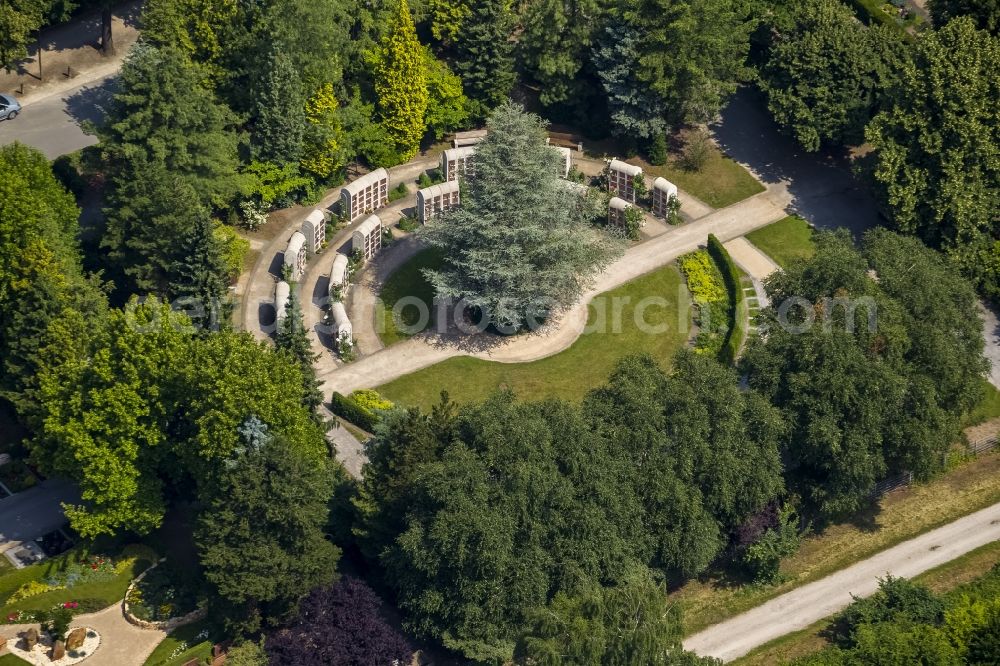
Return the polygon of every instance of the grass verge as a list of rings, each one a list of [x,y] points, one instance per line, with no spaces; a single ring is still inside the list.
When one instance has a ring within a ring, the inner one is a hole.
[[[670,596],[683,607],[687,635],[736,615],[800,586],[819,579],[892,546],[1000,501],[1000,454],[994,452],[975,459],[931,481],[889,494],[869,514],[858,516],[853,524],[836,525],[819,534],[805,539],[799,551],[782,563],[781,572],[785,579],[783,583],[773,586],[729,586],[722,577],[711,575],[686,583]]]
[[[417,308],[410,306],[400,310],[398,321],[393,312],[394,306],[404,298],[417,299],[427,305],[431,317],[423,329],[434,325],[434,289],[421,272],[426,268],[438,268],[441,264],[441,253],[434,249],[427,249],[416,255],[388,277],[379,294],[381,311],[377,318],[377,327],[382,343],[387,346],[405,339],[420,331],[408,332],[399,329],[403,327],[412,327],[419,323],[419,313]]]
[[[829,646],[822,634],[832,622],[832,618],[825,618],[805,629],[783,636],[755,649],[745,656],[731,663],[737,666],[770,666],[774,664],[784,664],[796,659],[819,651]],[[949,592],[980,577],[995,564],[1000,562],[1000,542],[993,542],[915,577],[915,581],[927,586],[932,591],[938,594]]]
[[[709,144],[705,161],[700,170],[687,170],[681,167],[673,157],[666,165],[658,166],[640,162],[649,184],[659,175],[677,185],[682,190],[694,196],[714,208],[722,208],[736,203],[765,190],[764,186],[740,164],[728,157],[714,144]]]
[[[211,656],[213,643],[207,631],[207,621],[199,621],[178,628],[167,635],[157,646],[144,663],[144,666],[179,666],[193,659],[200,660]]]
[[[811,259],[815,252],[815,245],[813,239],[814,229],[802,218],[794,214],[774,223],[754,231],[746,235],[747,239],[782,268],[786,268],[795,261]]]
[[[467,357],[454,358],[400,378],[377,388],[381,394],[396,403],[427,408],[438,402],[441,390],[448,390],[452,399],[462,403],[483,400],[497,388],[508,387],[522,399],[539,399],[551,396],[578,401],[589,390],[605,382],[618,359],[627,354],[646,352],[666,364],[686,341],[690,323],[680,320],[678,299],[688,297],[680,271],[672,264],[594,298],[590,306],[590,325],[597,331],[583,334],[571,347],[555,355],[529,363],[511,364],[486,361]],[[666,306],[656,305],[638,313],[634,305],[649,296],[662,297]],[[648,328],[661,327],[661,333],[643,332],[635,322],[641,315]]]

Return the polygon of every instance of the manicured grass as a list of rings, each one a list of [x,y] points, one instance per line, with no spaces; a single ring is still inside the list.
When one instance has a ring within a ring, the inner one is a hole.
[[[781,268],[786,268],[793,262],[797,260],[809,260],[815,253],[815,245],[813,239],[814,230],[804,219],[796,215],[792,215],[746,235],[748,240],[777,263]]]
[[[430,249],[421,252],[404,264],[387,279],[379,294],[381,311],[376,323],[382,343],[387,346],[405,339],[413,334],[399,330],[399,324],[412,327],[419,323],[419,312],[416,307],[408,306],[400,311],[398,323],[393,314],[393,308],[402,298],[415,298],[427,305],[430,316],[427,326],[432,326],[434,322],[434,289],[423,275],[422,270],[426,268],[438,268],[441,264],[441,256],[438,250]]]
[[[749,654],[731,663],[740,666],[768,666],[788,663],[795,659],[820,651],[830,645],[822,635],[824,631],[832,622],[832,618],[826,618],[805,629],[783,636],[755,649]],[[913,579],[939,594],[949,592],[980,577],[1000,560],[1000,542],[994,542],[983,546],[963,556],[923,573]]]
[[[821,578],[892,546],[1000,501],[1000,454],[994,452],[975,459],[929,482],[892,493],[882,499],[879,510],[857,518],[854,524],[844,524],[831,527],[821,534],[807,538],[798,552],[782,563],[781,570],[786,582],[771,587],[731,586],[713,576],[688,582],[670,596],[683,607],[686,635],[731,617],[802,585]]]
[[[135,564],[130,568],[106,581],[83,582],[66,589],[57,589],[32,596],[12,604],[4,603],[0,608],[0,620],[15,611],[29,611],[45,609],[66,601],[94,600],[104,607],[109,606],[122,599],[130,581],[156,560],[156,554],[146,546],[128,546],[123,551],[121,557],[137,557]],[[59,556],[22,569],[11,569],[0,575],[0,602],[5,602],[16,590],[29,581],[42,581],[63,570],[85,551],[75,548]]]
[[[647,176],[647,181],[650,185],[655,177],[661,176],[674,183],[682,190],[694,196],[715,209],[731,205],[765,190],[764,186],[741,165],[723,154],[715,145],[711,143],[708,156],[703,167],[697,171],[689,171],[682,168],[672,159],[665,165],[659,166],[643,164],[643,169]]]
[[[199,639],[199,635],[206,629],[207,621],[199,621],[181,627],[170,633],[154,650],[145,662],[143,666],[179,666],[193,659],[203,659],[211,656],[213,642],[210,635],[208,637]],[[177,649],[187,646],[172,657]]]
[[[0,666],[24,666],[30,663],[12,654],[6,654],[1,656],[0,657]]]
[[[569,348],[558,354],[530,363],[506,364],[465,357],[455,358],[400,378],[378,388],[379,392],[394,402],[426,408],[438,402],[441,390],[447,390],[454,401],[465,402],[482,400],[499,387],[511,388],[522,399],[553,397],[578,400],[589,390],[605,382],[618,359],[626,354],[646,352],[668,365],[675,351],[687,341],[689,314],[686,310],[683,322],[679,321],[678,298],[688,299],[678,268],[671,264],[595,298],[591,304],[590,324],[600,322],[599,307],[607,311],[606,323],[598,332],[585,333]],[[645,320],[650,326],[665,325],[665,332],[649,333],[641,331],[635,322],[635,304],[649,296],[662,297],[668,305],[648,307],[644,314]],[[616,303],[621,305],[621,317],[612,317]],[[617,331],[613,323],[617,321],[621,323]]]

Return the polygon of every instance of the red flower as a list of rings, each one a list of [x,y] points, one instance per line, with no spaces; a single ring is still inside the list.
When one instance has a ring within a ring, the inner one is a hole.
[[[91,568],[94,570],[95,570],[99,567],[98,566],[95,562],[94,564],[91,564]]]

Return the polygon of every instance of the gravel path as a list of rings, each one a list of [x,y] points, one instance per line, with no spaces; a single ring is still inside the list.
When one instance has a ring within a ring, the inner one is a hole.
[[[1000,538],[1000,504],[996,504],[893,547],[820,580],[789,592],[729,620],[713,626],[685,640],[684,647],[704,656],[713,656],[727,661],[735,659],[776,638],[804,628],[846,607],[853,600],[852,596],[868,596],[877,589],[878,578],[888,575],[909,578],[947,562]]]
[[[71,627],[90,627],[97,631],[101,638],[100,647],[84,662],[89,666],[142,666],[154,649],[166,636],[165,632],[158,630],[147,630],[139,628],[125,621],[120,602],[98,612],[79,615],[74,618]],[[0,635],[5,639],[16,637],[18,633],[31,627],[38,628],[37,624],[22,624],[20,625],[0,625]]]

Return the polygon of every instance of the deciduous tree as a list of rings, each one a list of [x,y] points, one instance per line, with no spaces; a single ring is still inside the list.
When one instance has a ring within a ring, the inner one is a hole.
[[[977,29],[970,18],[959,18],[919,40],[912,58],[899,63],[899,82],[892,94],[892,106],[875,117],[865,134],[875,149],[874,181],[895,227],[958,256],[969,274],[988,292],[996,293],[996,286],[982,279],[991,273],[982,267],[1000,233],[996,212],[1000,206],[1000,108],[994,103],[1000,96],[1000,39]]]
[[[352,666],[364,664],[410,664],[414,652],[404,637],[387,622],[382,610],[382,601],[369,586],[356,578],[345,577],[333,585],[314,590],[301,602],[299,613],[291,625],[268,636],[265,644],[271,663],[294,664],[322,664],[330,666]]]

